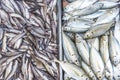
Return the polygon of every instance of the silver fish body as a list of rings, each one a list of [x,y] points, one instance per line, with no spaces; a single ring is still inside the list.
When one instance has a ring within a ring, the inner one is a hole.
[[[77,21],[71,21],[64,27],[63,28],[64,31],[76,33],[77,32],[84,32],[88,30],[91,26],[81,22],[80,20],[75,20]]]
[[[84,38],[92,38],[97,37],[102,35],[110,29],[114,23],[114,21],[110,23],[107,23],[94,26],[87,31],[86,32],[84,35]]]
[[[71,62],[75,63],[76,65],[80,65],[80,56],[79,58],[77,50],[75,46],[75,45],[65,33],[63,31],[62,35],[63,33],[63,47],[66,58]]]
[[[114,37],[112,32],[110,32],[110,34],[109,41],[110,39],[109,44],[109,48],[110,52],[109,50],[110,54],[110,57],[112,62],[115,66],[119,64],[120,62],[120,52],[119,54],[120,50],[120,46],[119,42],[114,38],[116,37]]]
[[[72,16],[83,16],[91,14],[98,11],[103,5],[104,4],[99,3],[101,4],[94,4],[87,7],[81,10],[75,10],[70,12],[69,14]]]
[[[105,71],[106,77],[111,80],[113,79],[113,69],[112,64],[109,57],[110,57],[109,52],[108,39],[108,35],[103,35],[102,37],[101,35],[100,42],[100,50],[101,56],[104,62],[106,70]]]
[[[92,46],[91,48],[90,55],[90,60],[91,66],[95,74],[99,80],[102,80],[104,76],[103,71],[104,73],[104,63],[98,51]]]
[[[117,7],[120,3],[120,2],[107,1],[101,1],[97,2],[100,3],[104,4],[102,8],[103,9],[109,9]]]
[[[98,18],[97,19],[95,23],[93,24],[94,26],[100,24],[108,23],[114,20],[115,18],[119,13],[119,8],[114,8],[109,10],[104,14],[102,15]]]
[[[81,57],[85,62],[86,63],[89,65],[90,65],[89,58],[89,48],[87,42],[84,40],[83,39],[80,35],[76,33],[75,36],[75,40],[76,46]]]
[[[91,80],[89,78],[81,68],[74,64],[73,64],[66,62],[62,61],[54,60],[55,62],[59,63],[62,68],[66,73],[72,77],[77,80]]]
[[[119,36],[120,30],[120,21],[116,21],[116,23],[114,29],[114,36],[117,40],[119,43],[120,45],[120,34]]]

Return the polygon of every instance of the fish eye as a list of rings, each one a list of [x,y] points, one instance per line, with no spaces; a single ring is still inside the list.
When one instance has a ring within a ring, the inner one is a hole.
[[[78,38],[80,36],[77,35],[76,37]]]
[[[99,76],[99,80],[100,79],[103,77]]]
[[[88,33],[86,36],[89,37]]]
[[[77,62],[77,60],[74,61]]]

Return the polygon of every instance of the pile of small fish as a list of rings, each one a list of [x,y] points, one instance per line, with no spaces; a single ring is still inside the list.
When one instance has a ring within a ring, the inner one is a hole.
[[[54,60],[56,62],[60,64],[65,73],[64,78],[66,80],[113,80],[120,80],[120,14],[119,16],[120,8],[119,6],[120,2],[116,0],[67,0],[70,2],[64,9],[63,14],[63,18],[62,37],[63,47],[65,58],[64,56],[64,61]]]
[[[56,62],[49,61],[51,60],[58,57],[58,48],[56,39],[57,19],[57,13],[56,6],[57,0],[0,0],[0,80],[57,80],[59,79],[58,68],[57,70],[58,66],[54,63]]]

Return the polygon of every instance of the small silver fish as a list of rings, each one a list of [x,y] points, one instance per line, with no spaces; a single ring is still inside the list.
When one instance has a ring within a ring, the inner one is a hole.
[[[99,52],[92,46],[91,45],[90,58],[91,67],[95,74],[99,80],[102,80],[104,76],[103,71],[104,73],[104,63],[101,57]]]
[[[65,33],[63,31],[62,35],[63,33],[63,47],[66,58],[71,62],[75,63],[76,65],[80,66],[80,56],[79,58],[77,50],[75,46],[75,45]]]
[[[54,60],[55,62],[59,63],[63,70],[69,75],[73,78],[77,80],[91,80],[89,78],[81,68],[74,64],[73,64],[66,62],[62,61]]]
[[[86,65],[90,65],[89,58],[89,48],[87,42],[84,40],[83,39],[80,35],[76,33],[75,36],[75,41],[77,49],[81,57],[85,62],[86,63],[88,64]]]
[[[118,41],[117,41],[113,35],[112,30],[110,33],[109,42],[109,46],[110,58],[112,62],[115,66],[119,64],[120,62],[120,52],[119,54],[120,50],[120,45]]]
[[[90,38],[97,37],[102,35],[106,32],[112,27],[113,27],[114,21],[110,22],[112,23],[106,23],[94,26],[87,31],[86,32],[84,35],[84,37],[85,39]]]

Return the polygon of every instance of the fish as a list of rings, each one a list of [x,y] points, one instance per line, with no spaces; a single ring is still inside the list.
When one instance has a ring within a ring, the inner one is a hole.
[[[59,76],[58,69],[59,67],[54,63],[56,62],[50,62],[50,60],[54,57],[58,57],[58,45],[57,38],[58,20],[57,13],[59,12],[57,9],[57,0],[44,0],[46,1],[40,0],[35,0],[37,1],[31,0],[27,0],[23,1],[19,0],[1,0],[0,3],[0,51],[1,49],[0,56],[0,79],[11,80],[40,80],[58,80]],[[34,54],[34,58],[33,56]]]
[[[86,31],[91,27],[89,23],[88,25],[83,23],[79,20],[78,21],[76,20],[77,21],[72,21],[70,22],[65,26],[63,28],[64,31],[76,33],[79,32],[85,32]]]
[[[113,26],[115,22],[113,20],[111,23],[107,23],[101,24],[94,26],[87,31],[85,32],[84,37],[85,39],[90,38],[92,38],[100,36],[107,32],[112,26],[113,28]]]
[[[101,57],[99,52],[92,46],[91,45],[90,54],[90,59],[91,67],[98,79],[101,80],[102,80],[104,76],[103,72],[104,74],[104,63]],[[96,64],[96,62],[97,62],[97,63]]]
[[[120,30],[120,21],[116,21],[116,23],[114,29],[114,36],[117,40],[119,43],[120,45],[120,38],[119,34]]]
[[[10,74],[4,79],[8,80],[15,74],[16,70],[17,70],[18,62],[19,61],[15,60],[14,65],[12,68],[12,72],[11,70]]]
[[[77,49],[81,57],[87,65],[90,65],[89,58],[89,48],[87,43],[85,40],[84,41],[82,37],[80,37],[82,36],[76,33],[75,36],[75,41]]]
[[[97,1],[99,0],[91,0],[93,1],[85,0],[77,0],[73,2],[68,4],[64,9],[64,12],[69,12],[74,10],[83,9],[91,5]],[[77,4],[77,5],[76,6],[76,4]]]
[[[7,67],[8,67],[5,71],[5,78],[9,75],[12,70],[12,68],[13,62],[10,62]]]
[[[97,3],[101,3],[105,5],[101,8],[104,9],[109,9],[117,7],[120,3],[120,2],[107,1],[100,1]]]
[[[107,64],[108,60],[110,60],[109,57],[109,50],[108,39],[108,35],[104,35],[100,37],[100,53],[105,64]]]
[[[108,41],[108,35],[104,34],[106,35],[101,36],[100,41],[100,53],[105,65],[106,69],[105,74],[106,72],[106,77],[111,80],[113,80],[113,69],[111,61],[109,57],[110,57],[109,52],[109,47],[108,43],[109,39]]]
[[[119,52],[120,48],[119,50],[120,46],[119,42],[115,39],[115,38],[112,31],[110,31],[109,44],[109,46],[110,58],[112,62],[115,66],[119,64],[120,62],[120,57]]]
[[[80,66],[80,56],[79,58],[77,50],[75,46],[75,45],[67,35],[63,32],[62,34],[63,36],[63,43],[64,47],[63,45],[64,52],[66,56],[66,57],[69,61],[74,63],[79,66]],[[64,45],[65,44],[67,45]]]
[[[98,18],[97,19],[95,23],[93,24],[94,26],[100,24],[108,23],[114,20],[115,18],[119,13],[119,8],[115,8],[108,10],[107,13],[106,13],[102,15]]]
[[[75,79],[78,80],[82,79],[83,80],[91,80],[89,78],[82,69],[78,66],[74,64],[68,62],[62,61],[60,61],[55,59],[52,61],[58,62],[56,63],[60,63],[59,64],[66,73]]]
[[[88,15],[96,12],[102,8],[103,4],[99,3],[97,3],[92,5],[91,5],[81,10],[76,10],[72,11],[69,13],[68,14],[74,17],[75,16],[80,16],[78,17]]]

